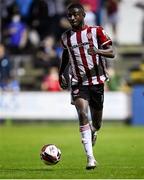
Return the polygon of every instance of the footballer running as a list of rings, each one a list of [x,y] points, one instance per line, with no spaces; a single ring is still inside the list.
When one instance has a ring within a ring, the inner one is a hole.
[[[104,98],[104,82],[108,80],[108,76],[106,70],[105,58],[114,58],[115,54],[112,45],[112,41],[104,30],[101,26],[89,26],[84,23],[85,14],[85,10],[81,4],[70,4],[67,10],[67,15],[71,28],[62,34],[61,41],[63,46],[63,50],[61,66],[59,72],[59,80],[60,86],[64,89],[68,88],[68,83],[67,79],[64,75],[65,69],[69,63],[70,85],[72,102],[75,106],[78,114],[81,137],[87,159],[86,169],[94,169],[98,164],[94,156],[93,151],[93,147],[96,141],[98,131],[101,127],[102,121],[103,106]],[[88,114],[88,107],[90,110],[92,123],[89,123]]]

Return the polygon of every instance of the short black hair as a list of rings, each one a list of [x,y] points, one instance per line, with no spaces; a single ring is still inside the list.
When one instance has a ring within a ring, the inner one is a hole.
[[[82,9],[80,10],[85,11],[83,6],[81,4],[77,3],[72,3],[74,4],[70,4],[67,8],[69,10],[75,8]]]

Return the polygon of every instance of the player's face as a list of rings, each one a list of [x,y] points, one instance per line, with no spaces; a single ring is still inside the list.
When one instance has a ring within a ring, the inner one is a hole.
[[[69,9],[67,14],[68,18],[68,19],[70,23],[73,28],[81,27],[83,25],[84,19],[84,13],[81,9],[77,8],[71,8],[73,9]]]

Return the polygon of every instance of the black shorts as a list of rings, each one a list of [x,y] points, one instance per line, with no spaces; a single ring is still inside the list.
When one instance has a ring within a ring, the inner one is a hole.
[[[103,109],[104,95],[104,84],[97,84],[99,85],[85,86],[87,85],[72,86],[71,88],[72,104],[74,104],[74,101],[78,98],[82,98],[88,101],[90,106],[98,110],[102,110]]]

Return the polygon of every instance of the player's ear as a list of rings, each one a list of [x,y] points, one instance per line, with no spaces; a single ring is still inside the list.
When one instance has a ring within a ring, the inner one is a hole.
[[[85,11],[83,11],[83,15],[85,18],[86,15]]]
[[[85,10],[83,9],[81,9],[81,12],[84,18],[86,15]]]

